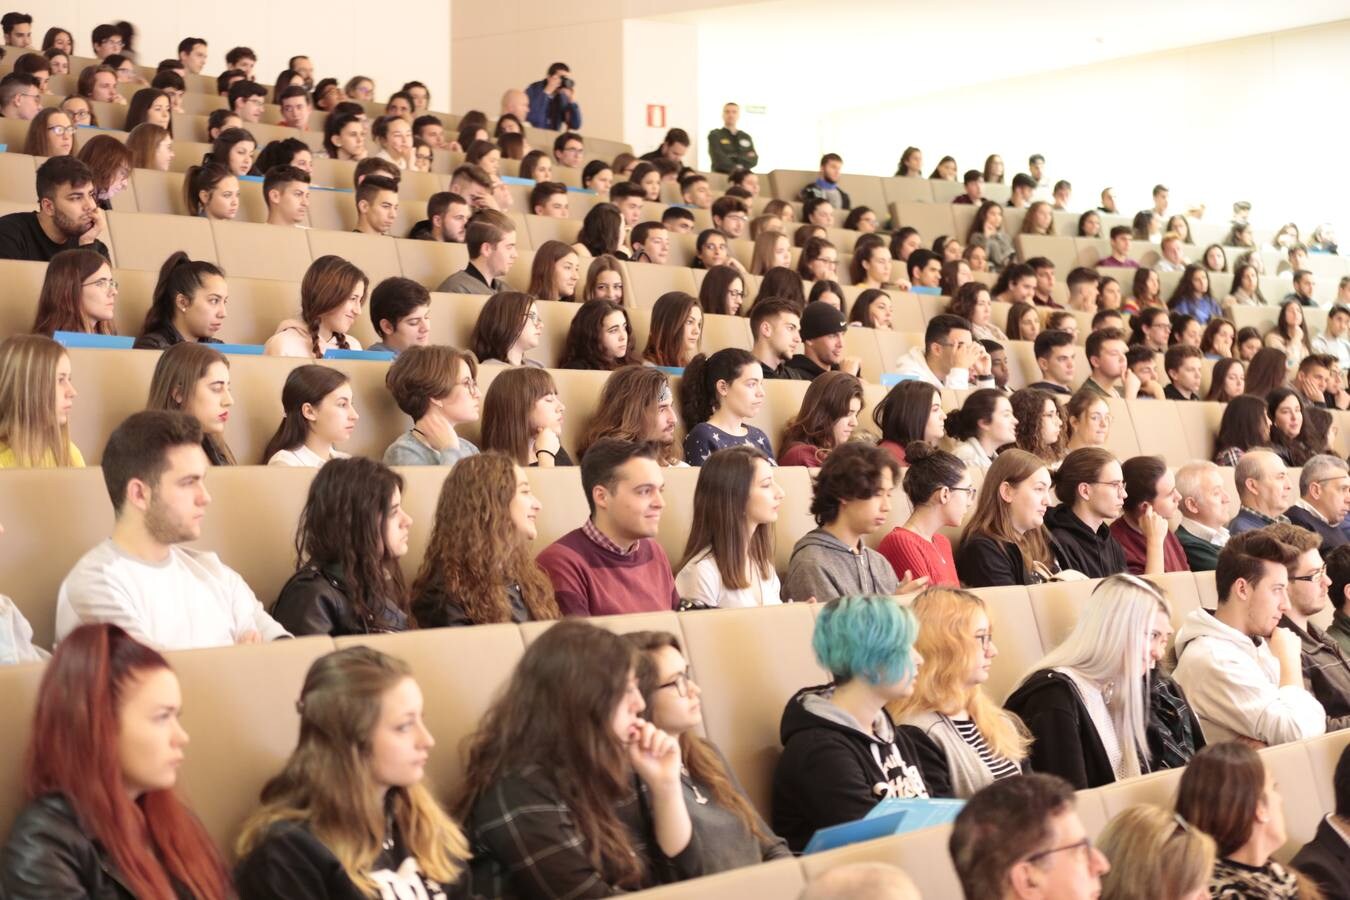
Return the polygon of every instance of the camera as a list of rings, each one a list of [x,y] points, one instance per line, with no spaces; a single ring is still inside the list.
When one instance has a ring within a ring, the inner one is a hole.
[[[573,89],[575,85],[575,81],[571,78],[565,75],[561,77],[559,87],[566,89]]]

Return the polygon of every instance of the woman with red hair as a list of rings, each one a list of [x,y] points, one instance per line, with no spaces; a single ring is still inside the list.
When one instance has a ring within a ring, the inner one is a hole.
[[[15,823],[0,860],[0,894],[15,900],[55,897],[223,900],[230,895],[229,876],[204,827],[180,800],[174,789],[188,736],[179,724],[180,684],[163,656],[133,639],[117,625],[99,624],[79,627],[61,642],[46,669],[39,689],[34,724],[25,759],[23,782],[27,804]]]

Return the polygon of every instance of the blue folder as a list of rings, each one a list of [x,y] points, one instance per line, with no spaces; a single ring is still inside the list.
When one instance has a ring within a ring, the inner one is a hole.
[[[910,380],[915,380],[916,376],[911,374],[889,373],[882,373],[880,379],[882,385],[888,388],[893,387],[902,382]]]
[[[134,339],[129,336],[123,336],[92,334],[78,332],[56,331],[53,336],[54,340],[67,348],[128,349],[133,349]]]
[[[249,344],[222,343],[220,344],[210,344],[211,348],[223,354],[240,355],[262,355],[264,351],[263,345]]]
[[[905,833],[952,822],[966,803],[962,800],[916,798],[912,799],[888,799],[880,801],[863,819],[817,830],[804,850],[806,854],[816,853],[863,841]]]
[[[328,349],[324,354],[324,359],[381,361],[392,361],[396,355],[391,351],[381,351],[338,349]]]

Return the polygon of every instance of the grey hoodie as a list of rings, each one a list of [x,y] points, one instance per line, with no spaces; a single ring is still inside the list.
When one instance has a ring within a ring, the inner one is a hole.
[[[786,577],[783,582],[782,595],[785,601],[804,602],[814,597],[821,604],[842,596],[861,595],[894,595],[900,585],[892,565],[879,552],[863,546],[858,553],[822,528],[817,528],[803,536],[793,548]]]

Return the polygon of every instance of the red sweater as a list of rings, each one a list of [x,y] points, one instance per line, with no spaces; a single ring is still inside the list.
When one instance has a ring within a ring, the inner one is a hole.
[[[913,532],[897,526],[882,540],[877,549],[892,565],[898,579],[903,579],[907,569],[914,578],[929,576],[929,586],[960,587],[960,581],[955,567],[953,551],[948,539],[940,533],[935,534],[931,543]]]
[[[1131,525],[1121,516],[1110,525],[1110,534],[1124,550],[1128,569],[1131,574],[1142,575],[1147,557],[1147,546],[1143,533]],[[1191,571],[1185,551],[1178,538],[1169,531],[1164,539],[1164,572]]]
[[[650,539],[641,540],[631,554],[622,556],[599,546],[579,528],[562,537],[541,552],[536,560],[551,580],[560,610],[564,616],[590,616],[673,610],[679,602],[669,561],[660,544]]]

